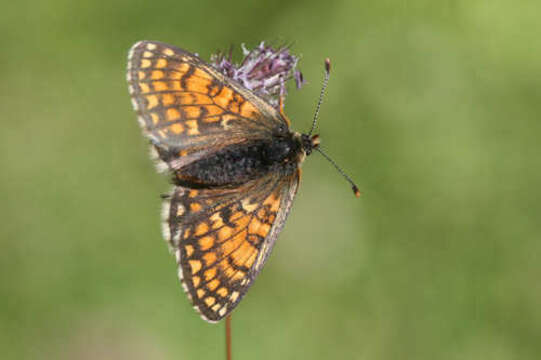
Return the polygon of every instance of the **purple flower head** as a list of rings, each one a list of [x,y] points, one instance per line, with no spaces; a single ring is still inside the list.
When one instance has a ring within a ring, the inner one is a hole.
[[[255,48],[249,51],[242,43],[242,49],[244,57],[240,64],[234,64],[231,59],[231,50],[227,56],[222,53],[211,56],[211,64],[228,77],[235,80],[248,89],[267,100],[274,108],[279,108],[279,101],[281,94],[284,99],[287,93],[286,84],[288,80],[294,78],[298,90],[305,83],[301,72],[296,69],[299,58],[292,55],[287,47],[282,47],[275,49],[262,42]]]

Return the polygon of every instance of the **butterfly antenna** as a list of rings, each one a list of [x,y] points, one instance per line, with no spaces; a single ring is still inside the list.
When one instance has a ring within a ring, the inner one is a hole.
[[[356,197],[360,197],[360,193],[359,189],[350,177],[339,167],[337,163],[318,146],[314,149],[316,150],[333,165],[340,174],[349,182]]]
[[[310,136],[314,130],[316,125],[316,124],[319,114],[320,109],[323,99],[330,75],[330,66],[331,68],[330,59],[326,57],[325,62],[325,75],[319,98],[316,109],[313,119],[312,126],[309,133],[307,134]]]

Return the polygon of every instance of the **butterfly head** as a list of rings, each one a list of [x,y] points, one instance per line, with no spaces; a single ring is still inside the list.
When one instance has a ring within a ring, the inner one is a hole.
[[[307,156],[311,154],[313,150],[317,149],[319,147],[320,141],[319,135],[315,135],[311,136],[307,134],[302,134],[301,137],[301,145],[303,150]]]

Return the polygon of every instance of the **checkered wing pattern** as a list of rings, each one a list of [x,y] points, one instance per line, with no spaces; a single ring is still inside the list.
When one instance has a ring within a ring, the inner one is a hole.
[[[250,182],[241,187],[229,190],[219,189],[192,189],[176,187],[164,204],[164,232],[176,254],[181,282],[186,292],[204,319],[210,322],[216,322],[229,314],[237,305],[253,282],[269,255],[276,239],[284,224],[299,182],[299,172],[284,178],[275,173]]]
[[[144,135],[150,139],[158,153],[159,158],[167,164],[163,168],[177,169],[211,152],[230,144],[250,140],[267,138],[272,132],[285,131],[288,127],[287,122],[278,111],[260,98],[225,76],[196,56],[176,47],[158,42],[140,41],[133,46],[129,54],[127,78],[133,105],[137,113]]]
[[[176,255],[181,282],[193,304],[206,321],[215,322],[226,316],[236,307],[262,268],[287,217],[299,182],[300,170],[291,172],[277,167],[276,171],[258,174],[251,179],[214,186],[205,183],[194,186],[188,181],[179,182],[165,200],[163,215],[164,235]],[[195,55],[173,46],[157,42],[143,41],[135,44],[129,52],[127,77],[131,99],[144,134],[149,140],[160,170],[169,170],[180,180],[191,164],[209,158],[223,150],[255,143],[272,141],[278,135],[291,136],[288,120],[267,102],[224,75]]]

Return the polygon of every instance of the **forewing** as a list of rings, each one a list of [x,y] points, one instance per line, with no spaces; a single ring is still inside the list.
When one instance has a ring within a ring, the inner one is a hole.
[[[266,138],[273,132],[287,130],[287,123],[277,110],[236,82],[228,78],[196,56],[176,47],[158,42],[140,41],[133,46],[129,53],[127,79],[133,104],[144,133],[154,144],[164,151],[176,150],[180,156],[203,150],[245,140]]]
[[[183,286],[194,306],[206,321],[215,322],[226,316],[235,308],[253,282],[269,255],[276,239],[284,224],[298,186],[299,173],[281,178],[276,174],[272,174],[235,189],[188,189],[177,186],[164,206],[164,234],[175,252],[179,269],[179,276]]]

